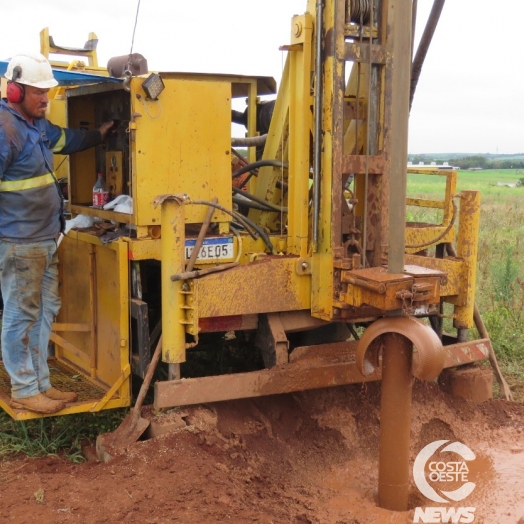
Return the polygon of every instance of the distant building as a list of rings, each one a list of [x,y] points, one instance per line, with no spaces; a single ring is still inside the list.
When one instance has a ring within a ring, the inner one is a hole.
[[[450,166],[448,162],[444,162],[440,165],[433,161],[429,164],[425,164],[424,162],[419,162],[418,164],[414,164],[410,161],[408,161],[408,168],[420,170],[449,170],[456,171],[460,170],[460,167],[454,166]]]

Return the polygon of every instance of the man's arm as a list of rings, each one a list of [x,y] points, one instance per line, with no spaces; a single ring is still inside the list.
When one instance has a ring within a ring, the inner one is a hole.
[[[46,130],[52,147],[53,153],[65,154],[65,155],[85,150],[92,147],[99,145],[103,142],[108,132],[113,126],[113,121],[106,122],[97,130],[79,130],[64,128],[55,125],[46,120]]]

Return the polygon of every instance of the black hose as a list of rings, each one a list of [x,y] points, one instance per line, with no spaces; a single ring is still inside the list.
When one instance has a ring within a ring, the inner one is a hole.
[[[277,160],[271,160],[267,159],[263,160],[256,161],[241,168],[237,171],[233,173],[232,178],[236,178],[249,171],[252,171],[260,167],[270,166],[288,168],[288,163]]]
[[[288,185],[287,183],[280,180],[277,180],[275,183],[276,187],[279,189],[286,191],[288,190]],[[245,187],[248,183],[252,176],[256,174],[254,171],[250,172],[246,178],[243,182],[243,186],[241,187]]]
[[[257,197],[239,188],[233,187],[232,189],[234,193],[241,195],[251,200],[269,208],[270,209],[279,212],[286,212],[287,214],[288,208],[286,207],[281,207],[276,205],[272,203]]]
[[[275,249],[267,233],[258,225],[246,217],[242,215],[239,216],[243,218],[242,219],[246,223],[253,229],[258,233],[265,243],[270,250],[272,254],[277,254]],[[237,218],[238,213],[234,213]]]
[[[234,211],[229,210],[223,206],[217,203],[204,200],[197,200],[191,201],[190,199],[190,203],[197,205],[205,205],[213,207],[225,213],[238,220],[250,235],[253,239],[257,239],[256,235],[251,231],[253,230],[258,233],[257,229],[252,227],[247,218],[240,214]]]
[[[251,171],[243,182],[243,187],[245,187],[253,176],[258,176],[258,173],[253,171]]]
[[[247,127],[247,113],[245,112],[241,112],[236,110],[232,110],[231,113],[231,118],[232,122]]]
[[[278,212],[264,205],[259,204],[249,200],[245,198],[237,197],[233,196],[232,201],[240,206],[244,206],[250,208],[268,212]]]

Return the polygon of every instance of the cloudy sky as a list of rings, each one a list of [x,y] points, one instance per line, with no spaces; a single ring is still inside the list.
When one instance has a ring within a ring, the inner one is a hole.
[[[447,0],[419,82],[410,120],[409,153],[435,152],[510,153],[524,152],[524,65],[521,57],[524,45],[521,26],[524,19],[524,2],[520,0]],[[307,2],[301,0],[141,0],[133,50],[147,57],[150,70],[214,72],[268,75],[280,80],[285,54],[278,49],[280,45],[289,43],[290,16],[304,12]],[[0,60],[22,51],[39,51],[39,31],[47,26],[57,45],[82,46],[89,32],[94,31],[100,39],[98,50],[100,63],[104,65],[111,56],[127,54],[130,49],[138,0],[90,0],[86,1],[60,0],[0,0],[3,27],[0,31]],[[417,38],[418,39],[434,0],[418,0],[419,10]]]

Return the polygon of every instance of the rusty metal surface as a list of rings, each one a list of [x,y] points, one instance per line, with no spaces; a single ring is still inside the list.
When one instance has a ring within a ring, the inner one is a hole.
[[[474,362],[488,359],[491,346],[491,342],[488,338],[477,340],[464,342],[451,345],[444,347],[445,354],[444,365],[445,368],[458,366]]]
[[[352,284],[348,284],[346,292],[339,295],[340,300],[351,306],[359,308],[366,305],[383,312],[400,310],[405,306],[406,302],[404,294],[411,294],[410,290],[412,286],[412,281],[408,280],[404,282],[396,281],[387,285],[385,293],[378,293]]]
[[[428,257],[417,255],[406,255],[405,260],[406,264],[411,264],[433,270],[441,271],[447,275],[446,282],[441,284],[440,293],[441,297],[453,297],[453,303],[457,305],[464,304],[466,299],[465,294],[465,287],[467,284],[467,274],[464,262],[456,257],[438,258]]]
[[[343,272],[342,281],[348,282],[346,292],[339,293],[339,299],[348,304],[355,307],[359,307],[365,304],[383,311],[390,311],[402,309],[405,302],[405,298],[403,294],[410,294],[414,281],[413,277],[403,274],[397,274],[387,273],[386,269],[382,267],[374,267],[365,269]]]
[[[406,228],[406,253],[415,252],[421,248],[419,247],[408,247],[411,246],[423,246],[428,247],[437,243],[453,242],[456,234],[454,226],[452,227],[446,232],[449,226],[443,225],[421,224],[410,224]]]
[[[332,148],[331,184],[332,189],[330,194],[321,194],[321,198],[331,202],[331,213],[330,224],[331,248],[336,249],[342,245],[342,238],[343,186],[342,182],[343,172],[344,136],[344,118],[345,58],[344,25],[345,17],[345,4],[340,0],[334,0],[333,5],[333,19],[325,18],[325,23],[332,24],[331,32],[332,40],[331,50],[333,62],[332,77],[324,80],[325,89],[323,94],[324,100],[324,106],[331,106]],[[327,176],[326,155],[323,159],[322,172],[323,176]],[[322,129],[324,140],[324,148],[329,146],[326,140],[326,129]],[[325,69],[324,74],[328,76],[329,72]],[[329,102],[330,90],[332,98]],[[328,11],[330,7],[326,6]]]
[[[376,64],[385,64],[386,58],[386,53],[383,47],[375,44],[371,45],[371,57],[370,59],[369,42],[352,42],[354,43],[345,42],[345,57],[348,61],[369,63],[370,62]]]
[[[286,332],[289,333],[305,330],[327,325],[330,323],[325,321],[311,316],[311,312],[308,310],[303,310],[301,311],[292,311],[280,313],[280,318]]]
[[[366,174],[366,159],[365,155],[344,155],[342,159],[342,174]],[[368,167],[368,174],[380,175],[384,173],[385,171],[384,157],[380,155],[372,155],[368,157],[367,169]]]
[[[454,344],[443,347],[444,355],[444,368],[454,367],[488,359],[489,348],[491,347],[491,341],[488,339],[479,339],[477,340]],[[343,358],[349,362],[356,362],[355,349],[357,342],[351,341],[350,343],[346,342],[339,342],[322,345],[322,351],[323,359],[341,359],[340,354],[345,355]],[[303,346],[295,348],[290,355],[289,361],[291,362],[301,359],[313,357],[318,354],[319,346],[313,345],[311,346]],[[413,356],[415,361],[418,357],[416,351]],[[379,375],[376,379],[381,379]]]
[[[344,27],[344,32],[345,36],[353,38],[363,38],[368,39],[371,35],[374,39],[378,37],[378,32],[377,27],[373,27],[371,31],[369,26],[362,26],[354,24],[347,23]]]
[[[363,233],[365,244],[363,241],[363,248],[366,253],[367,261],[362,260],[362,265],[380,266],[386,262],[387,258],[387,247],[389,226],[388,215],[388,209],[383,192],[388,191],[389,183],[389,176],[381,176],[369,174],[368,179],[367,212],[365,221],[366,227]]]
[[[365,114],[366,110],[366,104],[361,100],[357,102],[353,99],[346,97],[344,101],[344,117],[345,121],[350,121],[357,118],[358,114],[359,115]]]
[[[416,277],[438,277],[442,279],[446,277],[446,272],[438,270],[434,268],[428,268],[423,266],[419,266],[411,264],[406,264],[404,267],[404,273]]]
[[[359,279],[366,280],[372,283],[382,283],[386,284],[394,282],[401,282],[412,281],[408,274],[399,273],[397,274],[388,273],[386,269],[382,267],[373,267],[364,269],[354,270],[343,272],[343,282],[346,275],[350,277],[353,276]]]
[[[478,237],[480,217],[480,191],[461,191],[460,196],[460,206],[459,225],[457,243],[457,254],[458,258],[463,260],[465,269],[463,286],[465,303],[464,306],[459,306],[455,307],[454,327],[458,329],[468,329],[474,326],[473,316],[474,314],[475,290],[478,249]]]
[[[391,333],[397,333],[405,337],[412,342],[416,349],[418,357],[414,359],[412,371],[414,376],[422,380],[433,380],[438,377],[444,366],[445,355],[443,349],[442,342],[432,328],[413,317],[383,317],[372,324],[365,331],[358,344],[356,354],[357,364],[363,375],[374,372],[380,365],[380,351],[384,346],[384,335]]]
[[[356,362],[356,341],[326,344],[319,346],[304,346],[296,348],[290,355],[290,363],[267,370],[236,374],[161,382],[155,383],[155,408],[167,408],[177,406],[245,398],[328,387],[346,384],[380,380],[382,375],[381,363],[373,372],[365,377],[361,374],[359,366]],[[489,340],[484,339],[443,347],[445,368],[486,359],[485,353]],[[414,361],[417,357],[417,353],[413,353]]]
[[[342,351],[333,351],[332,347],[340,344],[330,344],[326,351],[318,346],[315,352],[293,362],[267,370],[236,374],[161,382],[155,383],[155,409],[164,408],[182,405],[186,405],[293,392],[375,380],[380,377],[380,369],[364,378],[354,362],[354,342],[346,342]]]
[[[299,276],[296,271],[296,257],[288,256],[271,257],[267,256],[258,261],[236,267],[225,272],[208,275],[194,281],[194,292],[197,311],[199,317],[212,317],[301,310],[310,308],[311,294],[311,282],[309,276]]]
[[[259,321],[255,340],[255,344],[261,351],[264,363],[266,368],[271,368],[277,365],[286,364],[289,360],[288,354],[289,348],[289,343],[281,321],[279,313],[272,313],[268,314],[263,314],[259,315]]]

